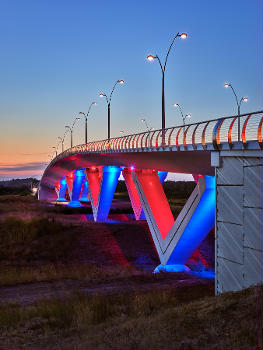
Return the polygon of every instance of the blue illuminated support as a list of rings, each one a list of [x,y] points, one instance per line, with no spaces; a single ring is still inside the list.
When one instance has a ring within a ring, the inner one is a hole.
[[[204,176],[206,183],[206,188],[201,197],[200,200],[182,234],[177,240],[177,242],[166,264],[164,265],[159,265],[155,270],[155,272],[164,271],[187,271],[190,269],[184,265],[199,246],[203,240],[213,228],[215,223],[215,177],[211,176]],[[203,270],[203,277],[211,278],[214,275],[211,271],[207,273]]]
[[[203,240],[213,228],[215,223],[215,177],[211,176],[205,176],[206,182],[206,188],[194,212],[168,261],[167,264],[185,264],[199,246]]]
[[[66,196],[67,187],[67,183],[65,179],[66,178],[64,178],[60,180],[60,185],[59,192],[58,196],[57,201],[60,201],[65,202],[66,201],[65,194]]]
[[[81,191],[80,201],[87,202],[89,201],[88,196],[89,192],[88,183],[87,185],[87,180],[84,180],[83,184],[82,193]]]
[[[103,222],[107,220],[108,215],[116,188],[121,171],[122,170],[118,167],[114,166],[107,166],[103,167],[103,172],[101,181],[99,194],[96,209],[94,215],[94,220],[99,222]]]
[[[79,199],[82,187],[83,182],[85,178],[85,175],[83,170],[76,170],[74,173],[73,177],[72,190],[71,200],[68,204],[68,206],[73,207],[80,207],[81,205]]]
[[[160,171],[158,171],[158,176],[160,180],[160,181],[162,184],[162,186],[168,174],[168,172]]]
[[[132,178],[137,190],[155,246],[159,256],[161,264],[156,268],[155,272],[164,271],[186,271],[189,269],[185,265],[203,240],[214,226],[215,218],[215,178],[212,176],[199,177],[198,183],[181,211],[175,221],[159,178],[157,177],[155,172],[148,170],[137,170],[132,173]]]

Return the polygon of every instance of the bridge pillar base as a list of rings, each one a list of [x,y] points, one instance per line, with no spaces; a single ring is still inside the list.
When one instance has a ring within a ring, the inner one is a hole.
[[[215,152],[217,157],[212,154],[211,164],[215,166],[216,188],[216,196],[215,259],[215,268],[216,272],[215,283],[216,295],[226,291],[234,291],[243,289],[263,282],[263,151],[246,150],[240,151],[230,150],[232,151],[225,151]],[[218,160],[216,165],[214,159]]]

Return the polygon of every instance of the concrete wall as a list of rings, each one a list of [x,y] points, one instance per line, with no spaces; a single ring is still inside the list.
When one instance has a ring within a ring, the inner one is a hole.
[[[216,278],[215,282],[216,294],[228,291],[240,290],[249,286],[263,282],[263,151],[247,151],[222,151],[212,155],[212,165],[216,165],[215,171],[216,181],[216,209],[215,242],[215,258]]]

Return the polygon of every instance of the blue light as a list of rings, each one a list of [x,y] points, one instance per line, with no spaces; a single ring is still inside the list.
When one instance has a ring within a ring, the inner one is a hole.
[[[81,207],[82,206],[80,202],[78,201],[70,201],[68,204],[69,207]]]
[[[121,171],[122,170],[118,167],[110,166],[105,166],[103,169],[103,177],[100,190],[100,194],[97,212],[97,217],[96,221],[105,221],[107,218],[110,209],[114,194]]]
[[[188,272],[191,270],[188,267],[183,264],[170,264],[164,265],[160,264],[155,268],[154,273],[167,272]]]
[[[202,278],[213,279],[215,278],[215,271],[214,271],[210,269],[210,270],[195,271],[191,271],[191,275],[192,274],[196,275]]]
[[[84,180],[83,187],[80,199],[82,201],[87,201],[85,202],[89,201],[88,198],[89,189],[88,187],[87,180]]]
[[[158,171],[158,176],[160,180],[161,183],[163,184],[167,176],[168,172]]]
[[[172,265],[177,264],[185,264],[210,231],[214,227],[215,217],[215,178],[212,176],[205,176],[206,182],[206,189],[202,196],[202,197],[185,229],[167,263]]]
[[[63,179],[65,178],[61,179],[60,183],[59,194],[57,200],[58,201],[66,202],[64,201],[66,201],[65,197],[67,189],[67,184],[65,179]]]
[[[81,206],[81,203],[79,202],[79,198],[82,187],[83,182],[85,177],[84,171],[82,170],[78,170],[74,172],[72,187],[72,193],[71,200],[68,204],[68,206],[73,207]]]

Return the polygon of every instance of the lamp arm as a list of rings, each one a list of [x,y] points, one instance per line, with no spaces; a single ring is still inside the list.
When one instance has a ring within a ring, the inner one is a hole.
[[[240,106],[240,104],[239,104],[237,95],[232,85],[233,84],[229,84],[234,94],[236,101],[238,109]]]
[[[163,74],[164,74],[164,70],[162,64],[158,55],[155,55],[155,59],[156,57],[158,61],[161,68]]]
[[[114,85],[110,94],[110,97],[108,102],[107,100],[108,104],[110,104],[112,97],[113,91],[114,93],[115,88],[119,81],[120,80],[117,80]]]
[[[168,50],[166,57],[163,71],[165,71],[168,58],[169,55],[172,47],[176,39],[179,35],[179,31],[173,39]]]

